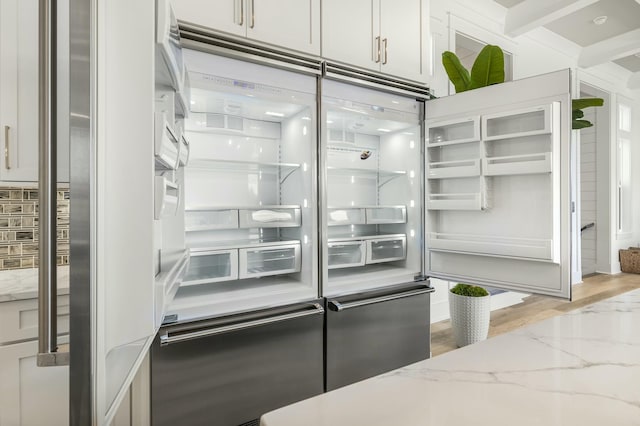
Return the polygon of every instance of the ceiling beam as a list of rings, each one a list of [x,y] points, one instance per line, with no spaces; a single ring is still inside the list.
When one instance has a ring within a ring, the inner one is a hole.
[[[505,34],[513,37],[521,35],[536,28],[547,24],[592,4],[599,0],[526,0],[509,8],[507,11],[505,22]]]
[[[585,47],[581,51],[578,61],[578,65],[584,68],[593,66],[624,57],[640,52],[640,29],[636,29]]]
[[[640,72],[636,72],[632,74],[631,75],[627,85],[629,89],[636,90],[640,90]]]

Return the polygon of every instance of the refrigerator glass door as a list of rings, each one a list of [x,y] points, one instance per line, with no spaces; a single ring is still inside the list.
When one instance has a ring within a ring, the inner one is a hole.
[[[324,79],[322,87],[322,151],[321,163],[323,192],[323,295],[328,296],[387,286],[411,281],[422,272],[421,129],[422,103],[414,99]]]
[[[316,78],[295,73],[200,52],[185,50],[184,55],[191,86],[190,115],[185,121],[185,135],[189,142],[189,162],[185,169],[186,243],[192,254],[192,262],[187,277],[193,277],[179,291],[168,313],[178,315],[178,321],[207,316],[214,316],[317,298],[317,250],[313,236],[317,234],[316,189]],[[215,258],[216,267],[203,268],[201,261]],[[216,256],[199,257],[202,252]]]
[[[426,108],[426,210],[427,275],[452,281],[460,281],[517,291],[570,298],[570,222],[571,218],[570,183],[575,177],[570,165],[571,125],[570,74],[567,70],[479,89],[428,102]]]

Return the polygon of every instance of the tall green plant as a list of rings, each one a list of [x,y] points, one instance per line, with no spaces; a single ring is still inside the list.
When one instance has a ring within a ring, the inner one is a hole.
[[[449,78],[454,85],[457,93],[504,82],[505,77],[504,70],[504,54],[500,47],[493,45],[486,45],[479,53],[474,63],[470,72],[462,65],[458,57],[453,52],[445,51],[442,56],[443,64]]]

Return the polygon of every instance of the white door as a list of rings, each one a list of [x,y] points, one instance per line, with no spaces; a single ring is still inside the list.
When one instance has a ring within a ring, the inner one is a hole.
[[[379,6],[379,0],[352,0],[348,1],[334,0],[322,0],[322,56],[328,59],[376,71],[380,69],[379,43],[381,43],[379,36],[380,23]]]
[[[171,4],[175,12],[177,19],[184,22],[241,36],[246,36],[246,31],[245,18],[246,14],[245,5],[245,0],[172,0]]]
[[[247,5],[246,9],[247,37],[260,41],[316,55],[320,55],[320,0],[246,0]]]
[[[568,69],[558,72],[474,90],[427,102],[426,185],[427,222],[426,249],[427,275],[452,281],[465,282],[511,290],[570,298],[571,252],[571,227],[570,184],[573,177],[570,164],[571,122],[570,74]]]
[[[394,0],[380,0],[380,31],[382,56],[381,65],[381,72],[421,82],[425,82],[428,71],[427,60],[429,56],[430,47],[428,43],[429,38],[428,27],[429,14],[426,0],[405,0],[400,8]]]

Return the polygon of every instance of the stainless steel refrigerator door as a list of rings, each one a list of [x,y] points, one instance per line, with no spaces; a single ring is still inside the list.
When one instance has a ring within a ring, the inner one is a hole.
[[[308,397],[323,393],[323,337],[324,311],[319,301],[294,305],[184,324],[169,325],[162,328],[151,349],[151,394],[152,422],[153,426],[174,425],[230,426],[255,421],[264,413]]]
[[[325,388],[328,391],[428,358],[430,354],[430,293],[434,290],[426,285],[413,283],[408,285],[396,286],[391,289],[326,299],[326,355]]]

